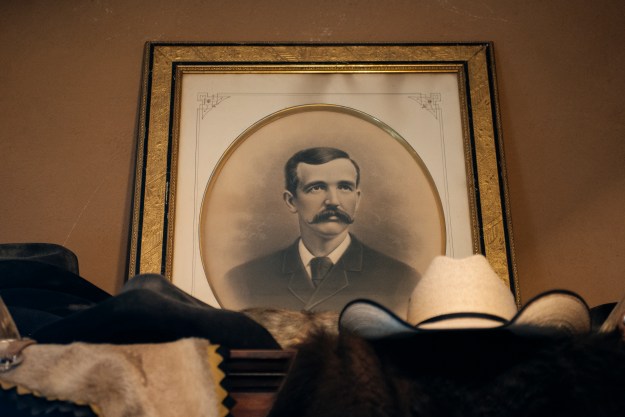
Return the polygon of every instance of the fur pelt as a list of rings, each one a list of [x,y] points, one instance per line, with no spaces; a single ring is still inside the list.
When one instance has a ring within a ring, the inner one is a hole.
[[[615,334],[553,339],[524,339],[508,334],[483,332],[443,333],[437,336],[415,336],[405,339],[370,342],[348,334],[335,335],[315,334],[300,346],[297,356],[268,417],[431,417],[435,416],[460,417],[518,417],[558,416],[577,417],[625,415],[625,349],[619,335]]]
[[[175,417],[181,416],[208,417],[224,416],[227,411],[222,402],[226,397],[226,393],[219,384],[224,376],[218,366],[221,362],[221,355],[217,353],[216,346],[204,339],[190,338],[168,343],[121,345],[76,343],[66,345],[46,344],[34,344],[23,349],[23,363],[9,371],[0,373],[0,386],[7,391],[16,388],[20,394],[31,394],[51,400],[59,400],[81,405],[89,405],[96,414],[102,417]]]
[[[283,349],[291,349],[302,343],[313,334],[321,332],[329,334],[338,334],[338,319],[339,313],[331,311],[314,312],[308,311],[298,311],[285,309],[257,307],[247,309],[240,311],[263,326],[274,338]]]

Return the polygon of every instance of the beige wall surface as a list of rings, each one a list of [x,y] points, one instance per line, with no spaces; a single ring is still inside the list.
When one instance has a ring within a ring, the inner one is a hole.
[[[315,1],[199,0],[69,0],[58,2],[39,0],[2,0],[0,8],[0,243],[38,241],[64,244],[79,256],[81,275],[113,294],[122,286],[126,271],[143,45],[147,41],[268,42],[386,42],[494,41],[501,114],[519,281],[523,301],[544,290],[557,287],[578,291],[591,306],[620,299],[625,293],[625,76],[625,2],[618,0],[523,0],[319,0]]]

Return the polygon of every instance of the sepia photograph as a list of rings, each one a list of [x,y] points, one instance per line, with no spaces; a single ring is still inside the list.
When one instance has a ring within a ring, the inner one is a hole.
[[[313,310],[339,310],[350,300],[361,297],[374,299],[398,311],[405,311],[409,294],[432,257],[445,253],[445,225],[441,202],[430,173],[414,150],[390,127],[366,114],[349,108],[318,104],[285,109],[260,121],[239,137],[216,168],[203,198],[200,226],[200,244],[204,270],[220,304],[227,308],[272,307]],[[314,257],[333,257],[327,273],[315,284]]]

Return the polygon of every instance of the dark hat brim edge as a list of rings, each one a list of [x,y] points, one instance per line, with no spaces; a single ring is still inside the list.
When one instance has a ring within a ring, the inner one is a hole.
[[[518,311],[512,319],[505,324],[484,328],[421,328],[414,326],[398,316],[388,308],[372,300],[366,299],[355,299],[344,306],[339,317],[339,328],[343,331],[347,331],[367,339],[378,339],[400,337],[409,335],[461,331],[477,331],[484,332],[509,331],[518,335],[527,336],[547,337],[555,335],[589,332],[591,327],[590,309],[582,297],[572,291],[557,289],[543,292],[535,296]],[[552,315],[541,314],[546,300],[550,304]],[[569,308],[566,315],[559,311],[564,303]],[[475,313],[467,313],[467,317],[475,318]]]

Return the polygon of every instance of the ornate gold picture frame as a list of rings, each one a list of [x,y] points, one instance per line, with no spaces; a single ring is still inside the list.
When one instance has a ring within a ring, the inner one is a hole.
[[[285,245],[297,236],[297,223],[283,207],[283,165],[291,154],[299,149],[315,146],[343,147],[362,167],[362,201],[352,231],[376,249],[390,254],[422,273],[430,259],[438,254],[460,257],[482,252],[520,303],[507,189],[505,165],[498,108],[492,43],[363,45],[351,44],[233,44],[147,43],[145,51],[128,277],[147,272],[161,273],[190,294],[218,307],[239,308],[222,285],[227,270]]]

